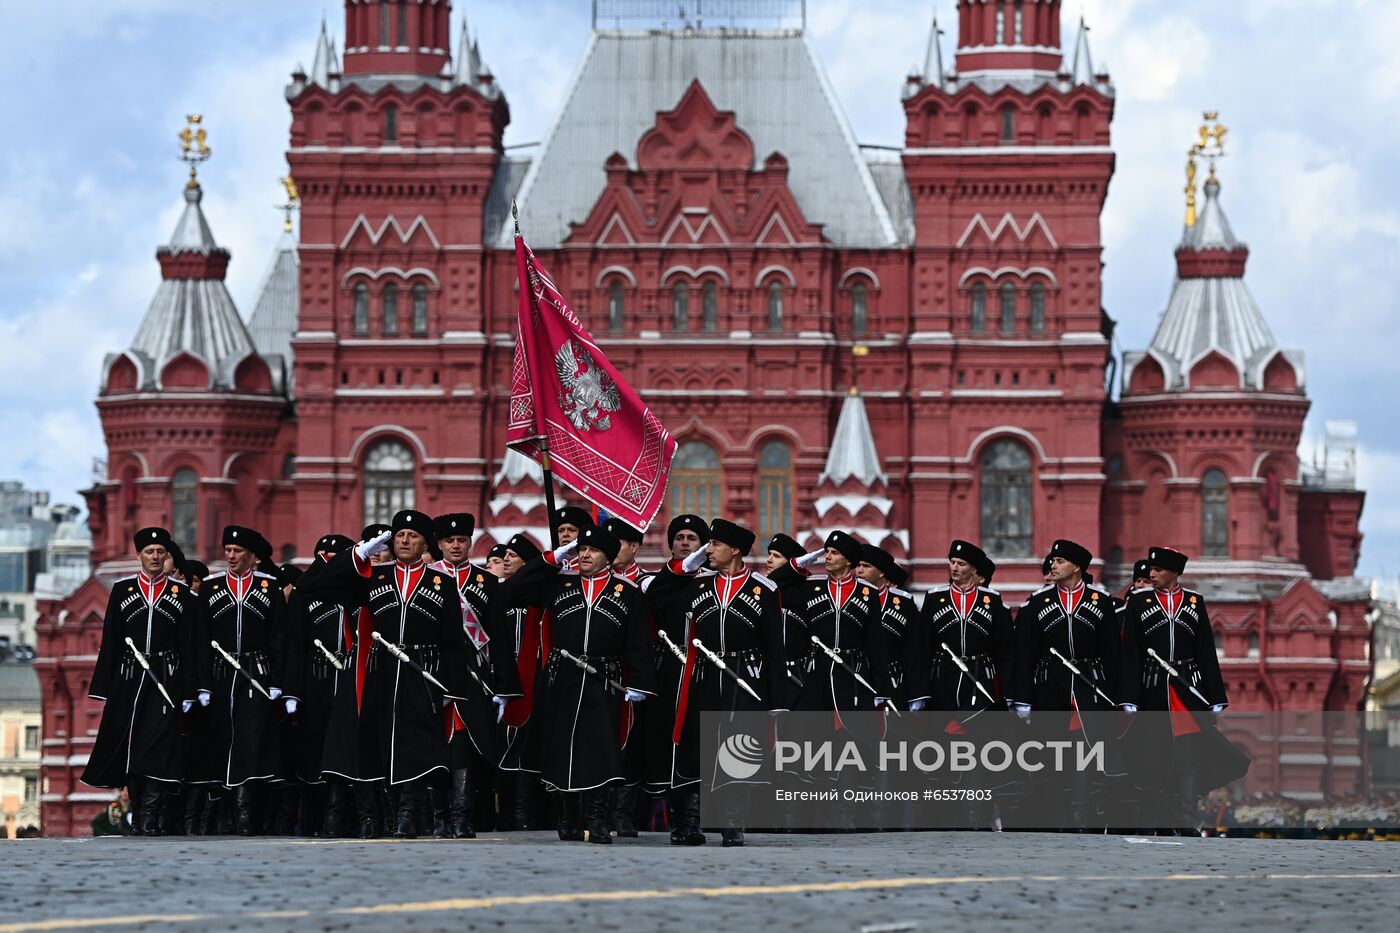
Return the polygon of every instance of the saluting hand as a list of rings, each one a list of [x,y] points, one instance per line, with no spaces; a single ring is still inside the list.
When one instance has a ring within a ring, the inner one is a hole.
[[[355,553],[362,561],[366,561],[374,556],[387,550],[393,535],[392,531],[385,531],[377,536],[367,541],[362,542],[356,546]]]

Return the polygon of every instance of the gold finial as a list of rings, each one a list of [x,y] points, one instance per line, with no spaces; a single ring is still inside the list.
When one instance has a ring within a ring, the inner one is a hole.
[[[857,344],[852,347],[851,353],[854,358],[852,365],[852,383],[849,388],[849,395],[854,396],[860,395],[856,377],[858,360],[869,355],[870,351],[869,347],[863,344]]]
[[[212,156],[212,150],[207,144],[207,131],[202,125],[202,114],[191,114],[186,116],[187,124],[177,135],[181,142],[181,152],[178,158],[190,166],[190,177],[186,187],[197,187],[197,165]]]
[[[1219,112],[1212,110],[1203,113],[1203,123],[1198,129],[1198,139],[1188,152],[1186,198],[1187,196],[1186,227],[1194,226],[1196,219],[1196,192],[1197,158],[1205,158],[1208,162],[1209,171],[1207,184],[1218,183],[1216,172],[1217,161],[1226,155],[1224,144],[1228,129],[1219,122]]]
[[[284,212],[284,231],[290,233],[293,228],[292,216],[295,211],[299,210],[300,196],[295,182],[291,175],[287,175],[279,180],[284,187],[286,201],[277,207]]]

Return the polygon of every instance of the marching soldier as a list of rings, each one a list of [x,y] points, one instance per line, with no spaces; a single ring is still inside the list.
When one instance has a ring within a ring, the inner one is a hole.
[[[485,569],[499,580],[505,577],[504,562],[506,547],[502,544],[497,544],[490,549],[484,564]]]
[[[646,767],[645,742],[640,729],[634,729],[624,752],[625,781],[616,790],[612,817],[617,836],[634,838],[638,835],[636,820],[641,787]],[[621,547],[612,567],[613,573],[641,587],[644,580],[654,575],[640,567],[635,558],[643,540],[643,533],[617,518],[608,518],[602,526],[617,537]]]
[[[695,555],[667,565],[649,586],[649,596],[677,590],[675,603],[684,607],[690,623],[685,628],[688,640],[681,649],[687,655],[672,737],[676,750],[676,788],[684,797],[678,809],[683,820],[682,832],[672,837],[673,844],[702,845],[706,841],[700,826],[699,785],[701,774],[699,752],[702,711],[785,711],[785,662],[780,599],[775,585],[763,575],[749,570],[745,561],[756,539],[751,531],[718,517],[710,523],[705,570],[694,576]],[[726,812],[722,837],[725,848],[745,844],[739,815]],[[726,676],[719,661],[732,673]]]
[[[1053,587],[1037,591],[1018,612],[1015,622],[1014,709],[1021,718],[1029,718],[1032,710],[1066,711],[1066,731],[1078,732],[1084,728],[1080,713],[1114,710],[1122,659],[1133,656],[1136,650],[1131,629],[1122,630],[1110,596],[1104,591],[1086,585],[1085,575],[1092,561],[1091,551],[1074,542],[1062,539],[1054,542],[1049,557]],[[1091,825],[1088,773],[1073,771],[1068,789],[1069,820],[1079,829]]]
[[[283,659],[286,635],[286,606],[281,586],[273,575],[254,568],[271,560],[272,546],[254,529],[229,524],[223,531],[222,540],[227,570],[207,578],[201,592],[205,633],[211,644],[213,698],[204,758],[200,763],[202,780],[234,791],[236,829],[240,835],[251,835],[258,831],[252,782],[265,782],[279,775],[279,752],[276,729],[278,715],[297,712],[298,697],[284,697],[280,684],[286,670]]]
[[[1148,559],[1151,589],[1133,591],[1126,606],[1125,643],[1136,648],[1125,663],[1122,689],[1127,708],[1170,712],[1170,733],[1163,729],[1157,743],[1171,752],[1161,768],[1154,769],[1158,782],[1166,785],[1177,827],[1194,825],[1198,796],[1237,778],[1244,773],[1239,753],[1216,731],[1211,714],[1220,714],[1228,705],[1206,602],[1200,593],[1182,588],[1179,581],[1189,559],[1183,553],[1167,547],[1152,547]]]
[[[887,668],[886,675],[892,694],[891,699],[897,708],[903,708],[908,701],[905,662],[906,646],[914,632],[918,609],[913,596],[902,588],[908,579],[908,574],[887,551],[870,544],[862,544],[861,558],[856,571],[859,578],[877,587],[881,608],[880,618],[883,626],[886,645]]]
[[[643,533],[617,518],[609,518],[603,523],[603,527],[619,538],[620,550],[612,568],[614,573],[640,586],[642,580],[652,574],[640,567],[636,560],[636,555],[643,541]]]
[[[538,772],[547,787],[563,796],[558,834],[561,841],[583,841],[579,820],[580,800],[590,843],[611,844],[609,787],[623,781],[622,749],[626,741],[625,724],[630,719],[624,706],[653,695],[652,668],[647,662],[648,634],[642,595],[637,587],[612,573],[610,567],[619,550],[618,538],[600,527],[585,526],[575,541],[522,567],[503,584],[500,597],[508,605],[528,604],[547,611],[541,642],[547,657],[541,682],[537,684],[530,745],[523,767]],[[576,550],[577,575],[560,566]]]
[[[500,583],[494,573],[470,563],[469,554],[475,521],[470,513],[453,513],[435,518],[434,527],[442,560],[429,566],[448,575],[456,582],[462,599],[463,623],[468,642],[467,673],[471,680],[468,699],[454,706],[450,787],[449,800],[443,800],[442,789],[428,785],[436,821],[435,834],[440,837],[475,838],[473,826],[473,785],[479,783],[493,801],[494,769],[480,767],[483,762],[497,763],[501,755],[496,743],[499,722],[507,698],[520,695],[514,686],[515,656],[509,636],[494,638],[487,628],[492,603]]]
[[[288,629],[284,689],[299,698],[295,749],[292,764],[294,778],[307,789],[303,796],[303,828],[307,835],[345,836],[350,832],[349,818],[353,807],[350,788],[343,778],[323,774],[322,762],[336,705],[350,699],[352,707],[355,682],[352,650],[356,635],[357,611],[332,602],[310,599],[298,587],[287,602]],[[326,534],[316,541],[313,560],[322,564],[354,546],[354,542],[344,535]]]
[[[186,777],[180,719],[196,701],[207,707],[211,699],[198,641],[200,627],[199,604],[186,586],[169,579],[164,572],[166,556],[173,543],[167,529],[149,526],[138,531],[133,540],[142,567],[138,574],[117,581],[112,588],[104,620],[103,634],[90,685],[90,696],[103,702],[101,722],[81,780],[100,788],[128,788],[132,805],[138,808],[132,830],[142,835],[159,835],[167,830],[160,824],[167,797]]]
[[[452,701],[466,699],[468,643],[463,623],[462,598],[453,579],[427,566],[426,558],[433,533],[433,519],[421,512],[406,509],[395,514],[390,530],[306,572],[300,587],[308,597],[366,607],[372,640],[360,638],[356,651],[368,654],[356,744],[338,748],[335,759],[328,755],[325,767],[355,781],[362,823],[366,812],[373,812],[373,782],[385,781],[398,792],[393,834],[400,839],[417,837],[417,813],[424,783],[450,773],[450,756],[443,711]],[[372,564],[372,557],[389,549],[392,534],[393,563]]]
[[[801,622],[810,641],[800,672],[803,682],[796,709],[825,710],[843,711],[866,710],[883,706],[892,691],[887,680],[888,662],[879,596],[874,587],[856,578],[854,569],[861,559],[861,545],[852,535],[835,530],[828,535],[824,548],[777,569],[772,577],[782,593],[783,604]],[[803,564],[811,565],[819,560],[825,565],[826,579],[808,579]]]
[[[641,706],[637,726],[645,759],[645,783],[648,794],[665,795],[667,816],[673,844],[684,842],[686,792],[678,789],[676,747],[672,739],[684,666],[658,637],[662,629],[677,646],[687,642],[684,602],[674,590],[646,597],[653,630],[652,640],[654,681],[657,693],[657,701]],[[697,515],[686,513],[674,517],[667,527],[667,542],[673,563],[691,560],[688,570],[697,569],[706,559],[702,549],[709,539],[709,525]]]
[[[510,700],[504,716],[505,751],[500,764],[504,785],[513,790],[509,804],[513,817],[512,822],[516,830],[526,831],[536,824],[535,816],[540,795],[540,782],[537,774],[522,769],[523,753],[528,742],[535,689],[544,661],[541,645],[541,628],[542,610],[534,606],[508,603],[498,594],[492,608],[497,617],[505,619],[504,625],[498,622],[491,626],[498,631],[505,631],[513,644],[515,660],[522,696]],[[503,583],[532,561],[541,557],[541,551],[528,537],[516,533],[505,544]]]
[[[786,534],[778,533],[771,538],[767,546],[765,564],[765,573],[770,576],[780,567],[805,556],[807,552],[798,542]]]

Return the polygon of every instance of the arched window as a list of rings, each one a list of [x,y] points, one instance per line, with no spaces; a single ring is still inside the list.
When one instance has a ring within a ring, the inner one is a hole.
[[[982,545],[991,553],[1004,556],[1030,556],[1032,552],[1032,459],[1025,447],[1015,441],[1003,440],[991,444],[983,454],[981,460],[980,524]]]
[[[625,308],[624,287],[621,279],[613,279],[609,287],[608,307],[609,311],[609,328],[613,331],[623,331],[625,322]]]
[[[768,286],[768,309],[767,322],[769,331],[778,332],[783,330],[783,305],[784,301],[782,283],[775,281]]]
[[[787,445],[779,441],[770,441],[762,446],[759,453],[758,498],[758,537],[765,542],[775,534],[791,531],[792,511],[793,470],[791,453]]]
[[[1016,290],[1014,284],[1006,283],[1001,286],[999,291],[1000,301],[1000,328],[1002,333],[1014,333],[1016,324],[1015,318],[1016,314]]]
[[[705,331],[715,331],[717,327],[717,284],[713,281],[708,281],[703,284],[702,295],[703,327]]]
[[[1045,286],[1038,282],[1032,285],[1030,292],[1030,321],[1032,331],[1038,333],[1043,332],[1045,327]]]
[[[352,325],[354,335],[367,335],[370,329],[369,316],[369,290],[367,285],[359,282],[354,289],[353,320]]]
[[[1009,104],[1002,107],[1000,112],[1001,120],[1001,141],[1004,143],[1013,143],[1015,140],[1015,108]]]
[[[862,283],[856,283],[851,289],[852,326],[853,332],[857,334],[865,334],[868,329],[868,293],[866,285]]]
[[[396,440],[384,440],[372,447],[366,456],[364,468],[364,523],[388,523],[396,512],[413,507],[415,499],[415,459],[406,444]]]
[[[190,557],[199,552],[200,544],[198,537],[198,478],[196,472],[189,468],[181,468],[174,473],[171,486],[172,496],[172,504],[171,513],[172,525],[171,531],[175,541],[188,550]]]
[[[1211,469],[1204,474],[1202,481],[1202,513],[1203,557],[1228,557],[1228,481],[1224,472],[1218,469]]]
[[[680,444],[673,459],[670,477],[670,512],[672,516],[688,513],[697,514],[707,519],[711,516],[722,514],[722,498],[723,478],[719,454],[706,443],[693,441]]]
[[[979,282],[973,285],[971,291],[971,330],[975,333],[980,333],[985,330],[986,312],[986,302],[987,298],[985,285]]]
[[[412,290],[412,332],[414,336],[428,336],[428,293],[427,286],[421,282],[413,285]]]
[[[673,290],[673,331],[684,332],[688,330],[688,305],[689,291],[685,283],[677,283]]]
[[[398,111],[396,105],[390,104],[384,108],[384,124],[383,141],[386,143],[396,143],[398,140],[397,125],[397,119]]]
[[[385,285],[382,294],[382,331],[385,336],[398,334],[398,287],[393,283]]]

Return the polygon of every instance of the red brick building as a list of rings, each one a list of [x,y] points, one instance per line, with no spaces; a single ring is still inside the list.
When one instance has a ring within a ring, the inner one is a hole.
[[[1031,589],[1051,540],[1070,535],[1099,555],[1098,576],[1115,585],[1152,542],[1195,554],[1188,581],[1211,599],[1235,708],[1355,710],[1368,674],[1368,588],[1354,577],[1362,496],[1344,474],[1305,483],[1296,450],[1308,403],[1300,352],[1280,350],[1242,282],[1247,251],[1229,229],[1214,180],[1176,255],[1177,279],[1152,346],[1116,359],[1102,299],[1101,213],[1113,173],[1113,84],[1093,67],[1082,23],[1071,55],[1061,50],[1060,0],[960,0],[954,67],[945,68],[935,26],[924,67],[904,83],[905,143],[898,153],[859,146],[798,18],[774,29],[625,23],[606,3],[547,139],[526,157],[503,150],[508,101],[463,23],[452,55],[449,0],[346,0],[343,61],[323,28],[310,73],[291,76],[289,165],[302,195],[299,238],[281,243],[246,325],[221,282],[227,263],[192,187],[172,242],[157,251],[164,280],[131,347],[108,358],[97,403],[108,442],[109,478],[88,493],[97,577],[64,605],[49,605],[40,628],[46,703],[45,815],[50,833],[82,831],[86,800],[76,778],[96,724],[84,698],[106,584],[130,567],[129,534],[142,524],[166,523],[193,554],[214,558],[223,523],[255,523],[289,560],[329,530],[351,532],[406,505],[479,516],[478,554],[517,531],[547,535],[537,470],[502,450],[517,304],[509,204],[517,200],[522,231],[602,346],[680,441],[670,492],[671,509],[716,513],[814,542],[831,527],[849,527],[910,563],[918,584],[937,583],[950,537],[978,537],[999,559],[998,585],[1014,599]],[[1284,790],[1355,784],[1361,747],[1351,735],[1267,750],[1255,776]]]

